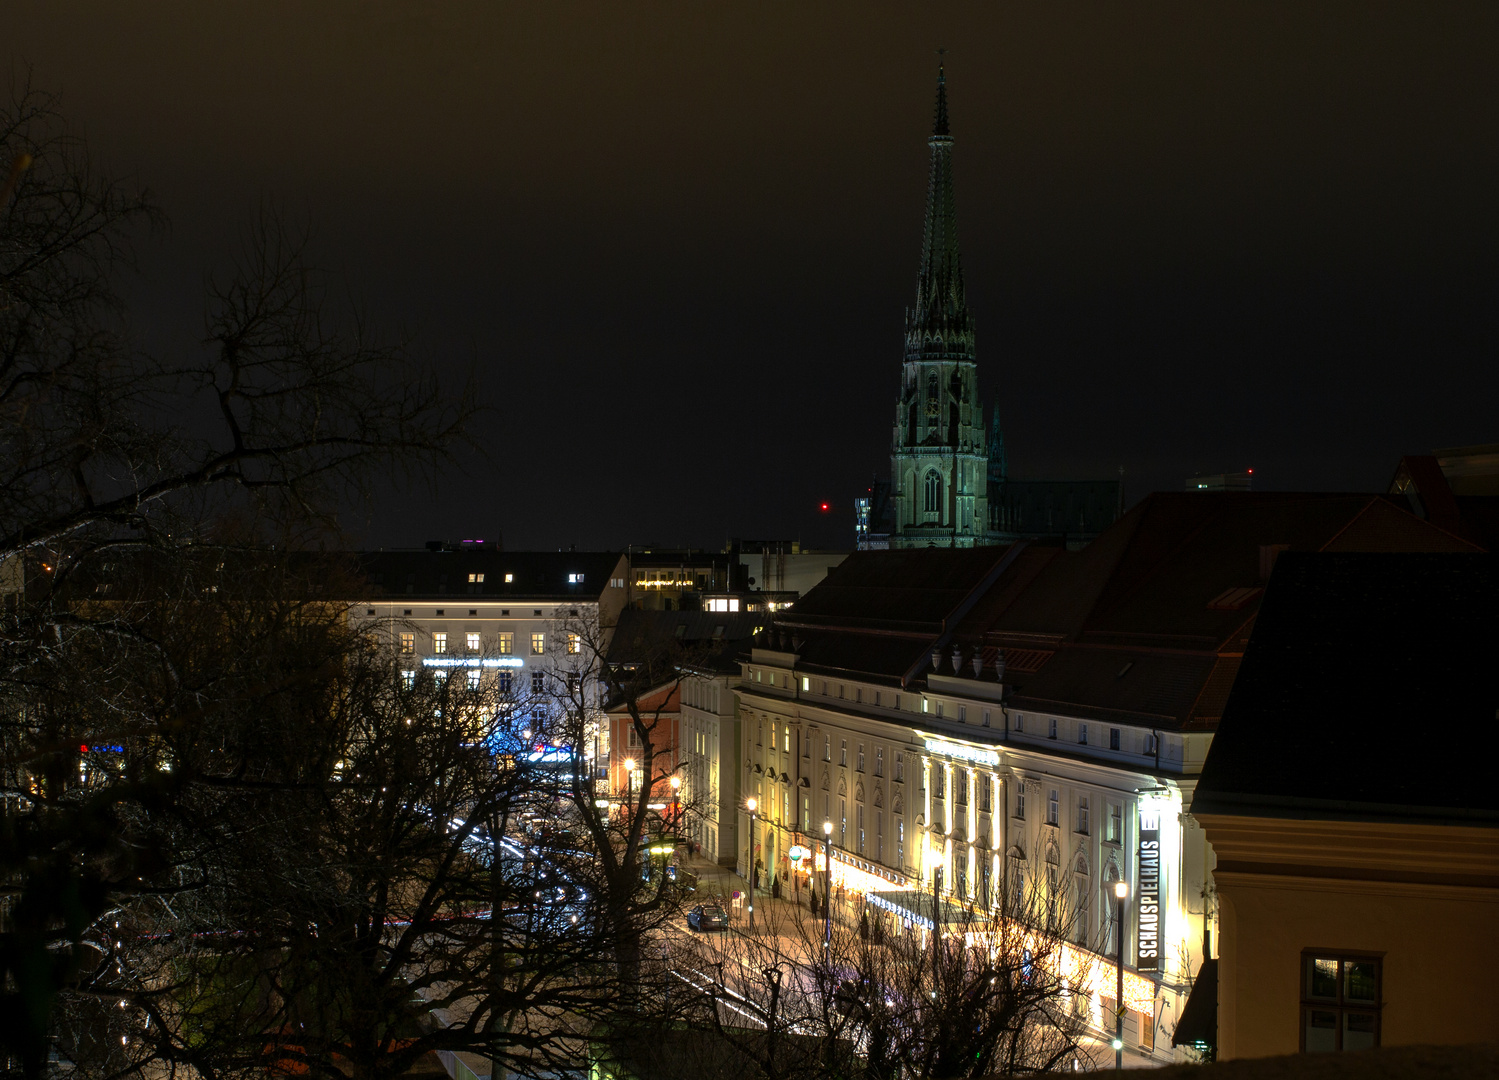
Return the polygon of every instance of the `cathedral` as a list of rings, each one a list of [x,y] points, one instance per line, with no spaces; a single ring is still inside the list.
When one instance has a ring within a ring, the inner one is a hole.
[[[1119,516],[1121,482],[1018,480],[1009,478],[997,408],[991,410],[988,424],[979,394],[973,319],[968,309],[957,235],[954,178],[945,73],[939,68],[934,125],[928,143],[930,154],[928,195],[915,304],[907,311],[900,387],[892,433],[889,482],[877,482],[856,503],[858,548],[968,547],[1009,543],[1020,538],[1055,538],[1073,547],[1085,543]]]

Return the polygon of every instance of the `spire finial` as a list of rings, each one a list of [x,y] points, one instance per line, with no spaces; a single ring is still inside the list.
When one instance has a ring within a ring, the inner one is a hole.
[[[933,135],[944,137],[949,136],[948,111],[945,90],[945,47],[939,47],[936,51],[939,58],[938,86]]]

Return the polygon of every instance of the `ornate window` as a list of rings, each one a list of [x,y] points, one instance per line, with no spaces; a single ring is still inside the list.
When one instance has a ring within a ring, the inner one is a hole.
[[[924,484],[924,510],[928,513],[940,513],[942,498],[942,479],[937,470],[933,469],[926,473]]]
[[[1074,932],[1073,939],[1077,944],[1086,946],[1089,934],[1089,900],[1091,893],[1091,885],[1088,862],[1085,855],[1079,853],[1074,865],[1074,909],[1071,914]]]

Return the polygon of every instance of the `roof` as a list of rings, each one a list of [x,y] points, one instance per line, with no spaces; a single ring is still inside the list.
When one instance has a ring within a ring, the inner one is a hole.
[[[944,672],[951,675],[950,652],[959,650],[958,674],[968,678],[975,655],[992,686],[997,651],[1015,659],[1004,675],[1011,707],[1170,730],[1212,730],[1223,712],[1271,570],[1283,553],[1326,550],[1477,552],[1479,547],[1412,515],[1399,497],[1347,493],[1153,493],[1078,553],[1038,544],[991,548],[859,552],[851,556],[777,621],[773,642],[798,654],[798,666],[889,682],[931,671],[930,655],[940,645]]]
[[[1217,723],[1260,604],[1269,572],[1286,552],[1332,550],[1476,552],[1478,547],[1420,520],[1385,496],[1341,493],[1169,493],[1151,494],[1085,549],[1053,557],[1025,590],[993,618],[977,640],[1011,650],[1046,646],[1055,654],[1034,670],[1007,675],[1013,707],[1173,729],[1212,729]]]
[[[1454,554],[1292,553],[1280,558],[1196,790],[1193,813],[1345,820],[1377,819],[1499,825],[1499,789],[1490,774],[1499,739],[1499,588],[1492,556]],[[1439,771],[1417,765],[1425,741],[1441,760]]]
[[[787,625],[860,627],[928,634],[940,631],[946,618],[1004,556],[1008,548],[978,547],[966,549],[922,549],[855,552],[830,571],[825,578],[796,603],[789,616],[779,621]]]
[[[359,560],[373,589],[368,598],[430,599],[456,597],[497,600],[591,600],[599,597],[618,568],[622,555],[614,552],[509,552],[494,550],[386,550],[358,553]]]
[[[629,609],[620,613],[606,658],[609,664],[648,664],[668,654],[676,661],[696,669],[728,674],[738,671],[737,656],[766,620],[765,614],[750,612],[662,611]]]

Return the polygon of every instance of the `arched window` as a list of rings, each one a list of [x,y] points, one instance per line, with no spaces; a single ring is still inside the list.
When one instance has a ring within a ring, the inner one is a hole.
[[[933,469],[926,473],[924,485],[924,510],[928,513],[940,513],[942,498],[942,479],[937,470]]]
[[[1115,883],[1120,880],[1120,873],[1114,861],[1110,859],[1104,873],[1100,888],[1100,908],[1102,928],[1101,939],[1101,952],[1108,957],[1117,954],[1119,936],[1117,901],[1114,894]]]
[[[1059,854],[1054,843],[1049,843],[1045,855],[1047,886],[1046,902],[1047,906],[1047,929],[1052,932],[1057,928],[1058,904],[1060,897],[1060,882],[1061,872]]]
[[[1089,939],[1089,901],[1091,893],[1091,885],[1088,861],[1084,854],[1079,853],[1074,865],[1074,909],[1071,914],[1074,932],[1073,940],[1080,945],[1086,946]]]

